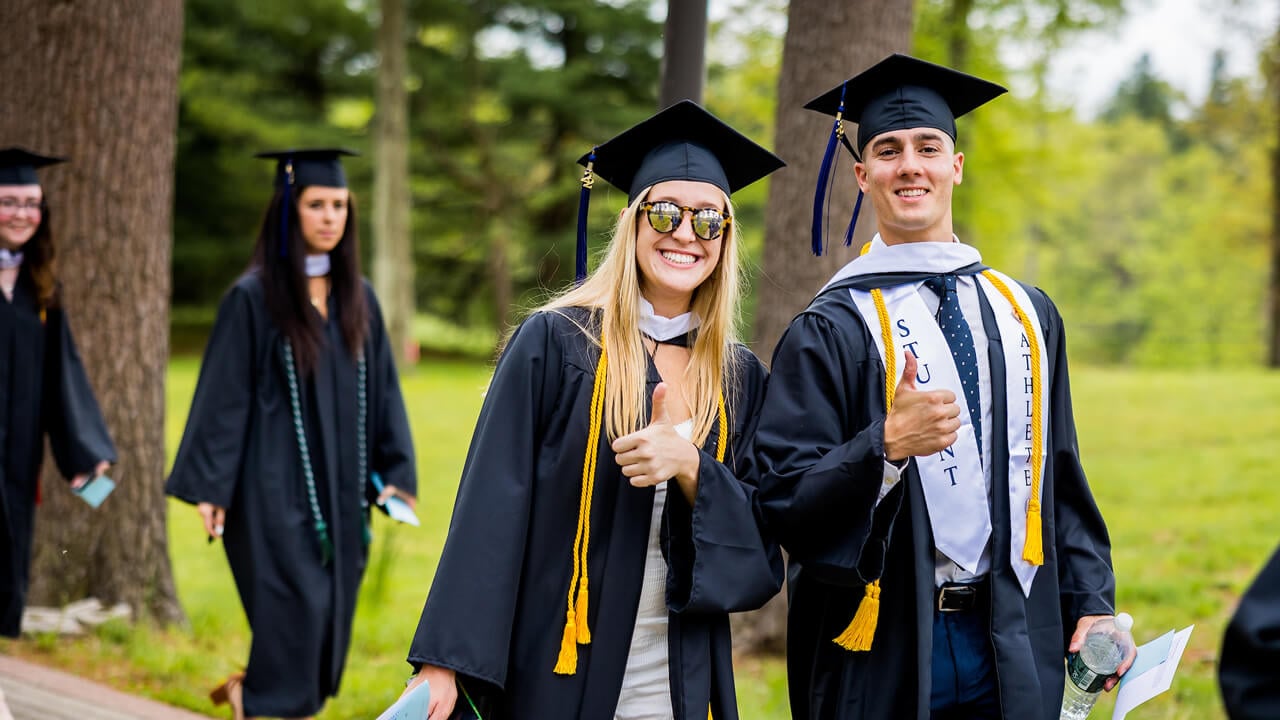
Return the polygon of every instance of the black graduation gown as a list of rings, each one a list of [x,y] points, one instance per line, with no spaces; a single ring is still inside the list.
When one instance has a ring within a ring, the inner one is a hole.
[[[367,478],[357,478],[357,365],[348,352],[336,318],[343,310],[331,299],[324,346],[311,378],[298,378],[302,409],[318,498],[335,549],[331,565],[323,564],[306,489],[283,358],[283,337],[269,319],[260,278],[251,272],[240,279],[223,298],[204,358],[183,438],[165,492],[190,503],[207,502],[227,508],[223,542],[253,637],[244,685],[244,705],[249,716],[296,717],[312,715],[337,692],[349,644],[358,591],[368,554],[363,535],[368,516],[361,499],[376,497]],[[370,319],[366,341],[368,470],[379,472],[387,484],[417,493],[412,441],[394,362],[375,296],[365,283]]]
[[[1273,720],[1280,717],[1280,550],[1277,550],[1246,592],[1225,632],[1218,674],[1225,706],[1230,720]]]
[[[612,718],[618,700],[637,610],[655,491],[631,487],[615,461],[606,433],[601,433],[588,553],[590,645],[579,645],[576,675],[554,675],[565,620],[592,392],[599,352],[574,322],[555,312],[540,312],[526,320],[512,338],[498,364],[479,417],[461,481],[447,541],[407,659],[412,665],[428,664],[454,669],[467,692],[500,696],[499,708],[485,718]],[[783,577],[779,549],[762,533],[750,444],[765,380],[764,368],[745,347],[737,347],[741,370],[737,389],[725,392],[732,425],[724,466],[715,461],[716,428],[702,449],[697,494],[691,509],[681,492],[668,492],[660,538],[668,568],[667,591],[671,692],[676,720],[705,720],[710,705],[717,720],[736,719],[728,612],[756,609],[776,593]],[[650,396],[661,377],[649,362],[646,394]],[[566,310],[582,325],[590,320],[585,310]]]
[[[845,718],[897,720],[929,718],[935,555],[920,478],[913,462],[896,488],[875,506],[883,476],[884,368],[875,344],[847,289],[856,284],[865,289],[924,278],[898,274],[841,283],[821,293],[792,323],[776,349],[756,440],[766,518],[790,554],[788,664],[792,711],[797,720]],[[1114,584],[1108,535],[1081,468],[1071,405],[1062,320],[1042,291],[1024,286],[1042,323],[1049,369],[1047,459],[1042,485],[1045,564],[1036,573],[1029,598],[1024,596],[1010,565],[1010,513],[1005,466],[1008,461],[1002,342],[990,306],[980,292],[994,396],[991,624],[1002,712],[1010,720],[1050,720],[1058,717],[1063,689],[1065,648],[1079,616],[1113,613]],[[882,567],[879,622],[870,652],[849,652],[832,642],[852,620],[866,585]]]
[[[27,592],[35,508],[43,450],[43,437],[47,434],[57,467],[65,478],[89,472],[102,460],[116,461],[116,453],[77,350],[66,315],[61,308],[50,308],[42,321],[33,283],[25,270],[20,271],[11,302],[0,293],[0,636],[18,637]]]

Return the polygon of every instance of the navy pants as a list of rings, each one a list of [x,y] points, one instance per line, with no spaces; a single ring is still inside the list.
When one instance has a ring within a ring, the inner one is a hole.
[[[933,635],[931,704],[931,720],[1000,720],[1001,716],[992,643],[989,630],[989,610],[986,606],[959,612],[934,612]]]

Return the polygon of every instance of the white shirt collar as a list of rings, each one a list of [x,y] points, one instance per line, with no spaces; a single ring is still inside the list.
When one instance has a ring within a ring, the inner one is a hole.
[[[308,277],[322,277],[330,273],[331,266],[331,262],[329,254],[326,253],[322,254],[308,254],[305,258],[305,272]]]
[[[21,266],[23,261],[23,253],[20,251],[11,251],[0,248],[0,269],[13,269]]]
[[[844,279],[875,274],[898,272],[915,272],[937,274],[946,274],[981,261],[981,255],[977,249],[962,243],[954,235],[951,242],[926,242],[904,243],[890,246],[884,243],[877,233],[872,240],[868,252],[849,262],[830,279],[823,289]]]
[[[694,312],[687,312],[676,317],[672,318],[657,316],[651,303],[641,296],[640,301],[640,309],[639,328],[641,332],[660,342],[665,342],[690,332],[700,326],[700,319]]]

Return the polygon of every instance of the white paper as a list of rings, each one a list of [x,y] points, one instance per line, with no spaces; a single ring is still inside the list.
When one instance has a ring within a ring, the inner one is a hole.
[[[379,716],[377,720],[425,720],[429,706],[430,692],[428,683],[423,682],[411,692],[401,698]]]
[[[1146,701],[1170,688],[1181,657],[1189,641],[1194,624],[1173,634],[1172,640],[1168,644],[1167,656],[1163,658],[1156,658],[1154,665],[1144,662],[1148,669],[1139,675],[1130,678],[1130,673],[1126,673],[1118,691],[1112,720],[1123,720],[1129,711]],[[1141,659],[1144,649],[1163,648],[1163,637],[1137,648]],[[1135,667],[1140,663],[1135,660]]]

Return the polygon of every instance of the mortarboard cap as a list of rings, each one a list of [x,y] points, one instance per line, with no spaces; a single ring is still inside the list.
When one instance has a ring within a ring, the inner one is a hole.
[[[45,156],[17,147],[0,149],[0,185],[39,185],[35,169],[64,162],[64,158]]]
[[[813,251],[820,256],[822,249],[821,224],[825,194],[837,139],[857,158],[870,140],[885,132],[921,127],[938,129],[948,134],[954,141],[957,137],[955,119],[1006,92],[1004,87],[968,74],[901,54],[892,54],[866,70],[807,103],[804,108],[836,117],[823,161],[815,199],[813,225]],[[845,137],[843,123],[845,119],[858,123],[857,146],[852,148]],[[862,197],[860,191],[853,218],[846,235],[846,245],[850,243]]]
[[[694,102],[683,100],[641,122],[582,156],[578,162],[587,168],[583,175],[579,211],[577,277],[583,279],[586,273],[586,218],[593,173],[628,194],[628,203],[633,202],[645,188],[664,181],[685,180],[707,182],[730,194],[786,165],[780,158],[740,133]]]
[[[288,185],[294,188],[314,185],[328,187],[347,187],[346,177],[340,160],[341,156],[356,156],[356,152],[343,148],[312,148],[262,152],[255,154],[256,158],[276,160],[277,164],[274,186],[280,188]]]
[[[289,235],[288,221],[290,213],[291,195],[298,187],[316,186],[346,188],[348,183],[340,160],[341,156],[356,156],[356,152],[342,148],[309,148],[261,152],[254,154],[256,158],[275,160],[277,165],[273,186],[282,191],[280,242],[280,257],[286,257]]]

